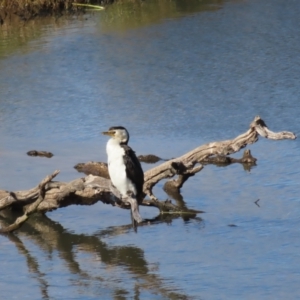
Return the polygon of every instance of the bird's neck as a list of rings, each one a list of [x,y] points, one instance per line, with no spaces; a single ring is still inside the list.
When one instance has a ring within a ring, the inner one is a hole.
[[[107,143],[106,149],[108,157],[111,157],[116,155],[120,155],[124,153],[124,151],[119,141],[118,141],[114,139],[110,139]]]
[[[111,139],[108,140],[107,145],[107,150],[113,148],[117,148],[121,147],[120,144],[120,142],[116,140],[111,138]]]

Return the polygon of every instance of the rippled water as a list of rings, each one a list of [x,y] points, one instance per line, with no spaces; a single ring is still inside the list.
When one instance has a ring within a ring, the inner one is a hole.
[[[14,191],[31,188],[56,169],[62,170],[57,180],[66,181],[82,176],[72,167],[79,162],[106,160],[105,148],[106,138],[99,133],[113,125],[125,125],[131,133],[131,145],[139,155],[152,153],[165,158],[176,157],[204,143],[232,138],[246,131],[253,118],[259,114],[273,131],[289,130],[299,134],[300,31],[299,22],[300,7],[297,0],[237,1],[146,1],[139,5],[115,5],[103,11],[75,18],[48,19],[27,24],[2,27],[0,39],[0,188]],[[259,162],[249,173],[238,163],[225,168],[209,166],[186,182],[182,190],[182,196],[188,207],[206,211],[195,218],[158,217],[152,225],[141,226],[136,234],[131,227],[128,212],[99,203],[90,207],[74,206],[48,213],[46,217],[36,216],[12,236],[0,236],[1,269],[0,276],[0,298],[9,299],[293,299],[300,296],[300,276],[299,141],[272,141],[261,139],[249,148]],[[32,149],[52,151],[55,155],[52,159],[27,157],[26,152]],[[158,212],[154,209],[141,208],[143,218],[155,218]],[[160,183],[154,190],[159,199],[168,198]],[[0,222],[11,221],[16,217],[7,212],[0,217]],[[153,167],[144,163],[144,170]]]

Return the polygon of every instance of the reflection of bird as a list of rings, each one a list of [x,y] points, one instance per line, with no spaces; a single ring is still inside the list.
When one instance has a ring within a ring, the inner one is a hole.
[[[120,193],[124,199],[124,201],[130,202],[131,206],[132,216],[138,223],[142,221],[138,208],[138,202],[143,194],[144,174],[141,165],[134,152],[127,144],[129,140],[129,133],[124,127],[120,126],[112,127],[106,132],[102,133],[111,137],[107,143],[106,149],[108,157],[108,170],[112,183]]]

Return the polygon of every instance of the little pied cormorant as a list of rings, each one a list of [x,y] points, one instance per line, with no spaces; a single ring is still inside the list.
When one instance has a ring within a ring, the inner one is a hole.
[[[143,193],[144,175],[141,165],[133,150],[128,146],[129,134],[125,127],[119,126],[114,127],[110,127],[108,131],[102,133],[111,137],[107,143],[106,149],[108,157],[108,169],[112,184],[113,184],[120,193],[125,202],[126,201],[130,202],[131,206],[132,216],[139,224],[142,220],[138,208],[138,203],[142,198]]]

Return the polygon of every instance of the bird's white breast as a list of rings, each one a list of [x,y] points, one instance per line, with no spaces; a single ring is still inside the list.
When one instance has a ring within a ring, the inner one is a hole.
[[[109,139],[106,149],[108,157],[108,169],[111,180],[114,186],[118,189],[122,196],[126,196],[128,191],[133,192],[136,196],[136,189],[132,182],[127,178],[126,171],[126,167],[124,163],[124,158],[125,153],[124,149],[120,146],[118,142],[113,139]]]

